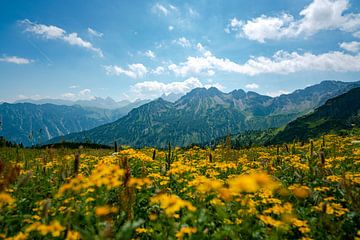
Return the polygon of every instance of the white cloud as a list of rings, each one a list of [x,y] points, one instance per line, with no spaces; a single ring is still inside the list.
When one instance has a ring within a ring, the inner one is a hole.
[[[33,96],[28,96],[21,94],[17,96],[16,96],[14,100],[16,101],[17,100],[25,100],[27,99],[38,100],[46,98],[47,97],[43,97],[38,94],[32,95]]]
[[[59,39],[63,37],[66,33],[66,31],[58,27],[52,25],[48,25],[38,24],[34,23],[27,19],[23,20],[19,22],[24,25],[26,27],[25,30],[25,31],[34,33],[42,36],[47,39]]]
[[[289,94],[290,92],[286,90],[277,90],[279,91],[275,91],[267,92],[265,95],[273,97],[275,97],[279,96],[283,94]]]
[[[170,4],[169,7],[171,10],[176,11],[177,11],[177,7],[175,7],[175,6]]]
[[[168,66],[168,69],[176,74],[181,76],[194,75],[210,75],[211,71],[218,71],[243,74],[252,76],[260,74],[272,73],[273,74],[286,74],[304,71],[321,71],[344,72],[360,72],[360,54],[352,55],[337,51],[334,51],[316,55],[309,52],[302,53],[294,52],[278,51],[271,57],[266,57],[262,56],[258,57],[253,57],[243,64],[236,63],[226,58],[218,58],[208,51],[203,56],[197,57],[188,57],[186,61],[179,64],[172,64]]]
[[[67,42],[71,45],[74,45],[91,50],[95,52],[101,57],[103,57],[103,55],[102,51],[98,48],[93,47],[91,43],[86,41],[77,36],[77,33],[70,33],[72,34],[65,35],[63,38],[63,40]]]
[[[148,71],[146,67],[143,64],[139,63],[135,63],[137,64],[132,64],[128,65],[128,69],[123,69],[122,67],[114,65],[104,66],[107,75],[114,75],[118,76],[122,74],[123,74],[131,78],[142,78]]]
[[[161,14],[167,16],[169,14],[170,10],[163,5],[159,3],[157,3],[152,7],[152,11],[155,13],[159,14],[159,15]]]
[[[91,89],[83,89],[76,93],[72,92],[68,92],[61,95],[61,97],[62,99],[75,101],[76,100],[89,100],[96,99],[94,98],[96,97],[91,94],[92,93]]]
[[[85,96],[91,94],[91,90],[89,89],[84,89],[80,91],[79,90],[79,94],[82,96]]]
[[[144,54],[145,56],[151,58],[149,59],[154,59],[156,56],[154,52],[150,50],[146,51]]]
[[[65,93],[61,95],[61,98],[71,100],[75,100],[76,98],[76,94],[72,93]]]
[[[179,94],[184,94],[190,91],[195,88],[201,87],[205,87],[210,88],[208,87],[214,86],[219,88],[223,88],[222,84],[217,83],[209,84],[205,84],[201,83],[199,79],[191,77],[181,82],[164,83],[157,81],[147,81],[135,84],[136,85],[131,86],[131,91],[133,95],[137,98],[155,98],[159,97],[164,94],[168,95],[168,94],[172,93]]]
[[[46,39],[61,40],[67,42],[68,44],[77,46],[94,52],[100,56],[101,57],[103,57],[103,53],[102,53],[101,49],[97,48],[94,47],[90,42],[86,41],[79,37],[77,33],[73,33],[67,34],[66,31],[58,27],[50,25],[47,25],[34,23],[27,19],[20,21],[20,23],[25,27],[25,31],[33,33],[38,35]]]
[[[242,26],[242,30],[241,34],[245,36],[251,40],[255,40],[263,43],[267,39],[278,39],[283,38],[284,35],[288,35],[292,34],[283,29],[283,26],[290,23],[293,19],[291,15],[285,14],[281,15],[283,16],[277,17],[268,17],[264,15],[260,17],[248,22]],[[237,35],[240,36],[242,35]]]
[[[252,84],[247,84],[245,87],[245,88],[250,89],[258,89],[259,87],[259,85],[255,83],[250,83]]]
[[[18,64],[28,64],[33,62],[33,60],[20,57],[14,56],[2,56],[4,57],[0,57],[0,62],[4,62]]]
[[[234,18],[230,20],[228,26],[224,29],[226,33],[230,33],[232,31],[240,31],[242,26],[243,26],[244,23],[243,22],[238,20],[238,19],[234,17]]]
[[[195,17],[199,16],[199,13],[194,9],[190,7],[188,9],[188,14],[193,17]]]
[[[195,46],[196,50],[197,50],[203,55],[206,57],[206,56],[210,56],[212,55],[210,51],[206,50],[206,49],[201,43],[197,43],[196,48]]]
[[[191,47],[191,44],[189,40],[184,37],[182,37],[178,39],[171,41],[175,44],[177,44],[185,48],[187,48]]]
[[[173,31],[175,28],[181,30],[187,30],[194,29],[194,19],[198,17],[199,13],[192,7],[187,4],[184,6],[176,6],[166,3],[161,3],[157,2],[151,6],[151,12],[156,15],[160,17],[165,23],[168,27],[168,31]]]
[[[360,48],[360,42],[353,41],[351,42],[344,42],[338,45],[341,47],[341,48],[346,50],[347,51],[357,53],[355,52],[359,52]]]
[[[95,37],[99,37],[99,38],[103,37],[103,33],[97,31],[89,27],[88,29],[87,29],[89,34]]]
[[[360,14],[348,12],[350,5],[348,0],[315,0],[303,9],[299,14],[300,18],[296,20],[292,15],[284,13],[279,16],[270,16],[262,15],[259,17],[246,21],[240,21],[235,18],[231,19],[225,31],[228,32],[235,32],[238,37],[243,37],[263,43],[267,40],[277,40],[285,38],[294,38],[300,36],[308,37],[313,35],[322,30],[338,30],[351,33],[355,36],[359,36],[360,26]]]
[[[359,38],[360,38],[360,31],[356,31],[358,32],[354,32],[353,35],[354,37]]]
[[[161,66],[157,66],[159,67],[155,67],[157,68],[151,71],[153,74],[160,75],[164,73],[165,72],[165,68]]]
[[[75,89],[80,87],[77,85],[72,85],[68,87],[71,89]]]

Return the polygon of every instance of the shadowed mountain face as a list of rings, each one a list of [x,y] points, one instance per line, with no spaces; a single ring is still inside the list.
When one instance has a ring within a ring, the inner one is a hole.
[[[2,121],[2,131],[0,130],[0,135],[11,141],[22,143],[26,146],[33,144],[43,143],[55,137],[65,135],[70,133],[84,131],[116,120],[128,114],[132,109],[140,106],[150,101],[148,100],[138,100],[134,102],[122,101],[124,102],[116,102],[110,98],[103,99],[97,98],[92,100],[78,100],[77,102],[52,99],[34,100],[28,100],[32,103],[16,103],[12,104],[6,103],[0,104],[0,121]],[[32,140],[28,137],[32,134]]]
[[[355,126],[360,128],[360,87],[353,89],[346,93],[334,98],[328,100],[325,104],[318,108],[312,113],[299,118],[289,123],[284,130],[279,132],[273,139],[271,142],[278,143],[291,141],[295,139],[300,140],[306,140],[310,138],[318,137],[331,131],[336,131],[344,129],[350,129]]]
[[[68,106],[49,104],[36,105],[29,103],[22,103],[12,104],[4,103],[0,105],[0,119],[2,128],[0,132],[0,136],[3,136],[7,139],[18,143],[22,143],[26,146],[33,144],[43,143],[52,138],[74,132],[84,131],[106,123],[114,121],[127,114],[130,109],[118,109],[114,110],[94,108],[86,108],[78,105],[72,106]]]
[[[328,99],[342,94],[355,87],[360,86],[360,82],[348,83],[333,81],[325,81],[319,84],[285,95],[273,98],[255,93],[238,90],[228,93],[224,93],[215,88],[198,88],[193,90],[173,103],[160,98],[133,110],[126,116],[114,122],[86,131],[65,136],[65,141],[92,142],[104,144],[112,144],[115,140],[120,144],[132,145],[136,147],[147,146],[153,146],[164,147],[169,142],[179,146],[184,146],[194,143],[208,142],[212,139],[220,137],[230,133],[236,133],[248,130],[264,129],[281,126],[325,103]],[[58,143],[59,138],[51,140]]]

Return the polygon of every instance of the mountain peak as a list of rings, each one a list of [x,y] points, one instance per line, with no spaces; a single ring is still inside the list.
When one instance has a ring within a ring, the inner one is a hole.
[[[196,88],[192,90],[184,96],[187,97],[209,97],[218,95],[223,93],[215,87],[211,87],[207,89],[208,88],[202,87],[204,88]]]
[[[154,106],[160,107],[165,106],[173,103],[170,102],[165,100],[161,97],[158,98],[153,100],[139,107],[139,108],[146,107],[144,106],[149,107],[156,107]]]
[[[178,146],[185,146],[190,144],[210,141],[212,137],[221,137],[230,130],[234,133],[248,130],[272,128],[278,127],[287,123],[317,107],[330,98],[335,97],[353,87],[355,83],[345,83],[326,86],[317,89],[311,88],[305,89],[300,92],[273,98],[252,92],[245,93],[242,89],[229,93],[223,93],[215,88],[198,88],[193,90],[174,103],[159,98],[132,110],[129,114],[113,123],[101,126],[89,131],[64,136],[66,140],[75,141],[84,141],[88,139],[104,144],[110,144],[115,139],[119,143],[139,147],[147,145],[163,147],[169,142]],[[236,94],[246,96],[243,98],[235,98]],[[57,137],[56,141],[61,140]]]

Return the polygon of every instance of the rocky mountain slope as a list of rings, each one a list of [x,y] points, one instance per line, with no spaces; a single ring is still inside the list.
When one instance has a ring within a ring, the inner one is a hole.
[[[251,130],[267,129],[282,126],[322,105],[329,99],[342,94],[360,85],[360,82],[323,81],[319,84],[285,95],[273,98],[252,92],[246,92],[242,90],[235,90],[229,93],[224,93],[215,88],[198,88],[193,90],[173,103],[160,98],[133,110],[129,114],[114,122],[86,131],[66,135],[64,140],[78,142],[91,142],[105,144],[112,144],[115,140],[120,144],[131,145],[136,147],[149,146],[164,147],[169,142],[175,145],[184,146],[195,143],[203,143],[230,133],[236,133]],[[51,140],[58,143],[59,138]]]

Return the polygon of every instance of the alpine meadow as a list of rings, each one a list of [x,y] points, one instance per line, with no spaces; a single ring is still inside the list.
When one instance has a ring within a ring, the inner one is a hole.
[[[239,239],[360,240],[360,2],[355,0],[201,0],[197,1],[153,0],[82,0],[42,1],[0,0],[0,240],[44,239],[88,240],[183,239]]]

